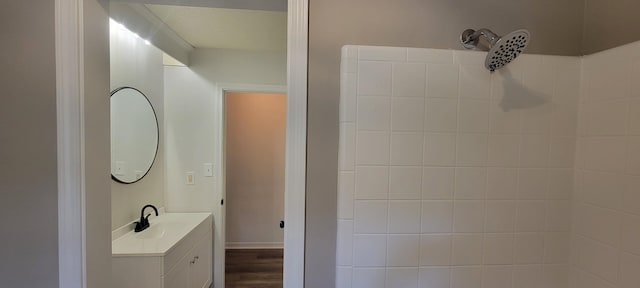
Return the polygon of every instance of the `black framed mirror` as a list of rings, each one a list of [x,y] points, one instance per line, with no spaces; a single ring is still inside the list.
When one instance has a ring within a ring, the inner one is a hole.
[[[125,184],[131,184],[139,181],[148,174],[157,156],[159,141],[159,127],[156,113],[149,99],[139,90],[132,87],[121,87],[112,91],[110,99],[111,115],[111,176],[114,181]]]

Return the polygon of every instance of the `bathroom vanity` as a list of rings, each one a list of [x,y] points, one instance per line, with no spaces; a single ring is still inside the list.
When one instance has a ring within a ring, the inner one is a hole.
[[[112,243],[113,287],[130,288],[208,288],[212,282],[212,217],[210,213],[166,213],[150,220],[150,227],[143,231],[138,233],[131,231],[116,239]]]

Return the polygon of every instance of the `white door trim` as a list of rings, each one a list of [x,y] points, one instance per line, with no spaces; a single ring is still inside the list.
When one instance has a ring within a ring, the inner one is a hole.
[[[288,0],[288,60],[287,83],[288,87],[287,104],[287,128],[285,174],[285,220],[284,243],[286,248],[284,254],[284,288],[299,288],[304,287],[305,255],[306,188],[307,126],[307,76],[308,54],[308,14],[309,0]]]
[[[80,288],[86,287],[86,253],[84,162],[84,130],[83,81],[84,75],[82,31],[82,0],[55,0],[56,89],[57,103],[57,150],[58,172],[58,231],[59,287]]]
[[[272,93],[287,93],[287,86],[228,83],[217,83],[215,96],[214,109],[216,116],[215,122],[220,124],[214,132],[218,143],[216,143],[217,151],[215,151],[216,159],[215,157],[216,164],[219,168],[215,169],[215,179],[217,179],[216,191],[220,191],[217,201],[219,204],[222,199],[226,199],[226,164],[225,141],[226,137],[225,104],[225,92],[249,92]],[[214,274],[213,279],[214,287],[225,287],[225,263],[226,237],[226,205],[220,205],[218,209],[214,209],[213,213],[215,221],[214,228],[215,239],[214,244]],[[285,153],[289,153],[288,149]],[[284,243],[285,247],[288,244]]]
[[[58,176],[59,286],[67,288],[86,288],[86,241],[87,237],[85,209],[86,205],[84,150],[84,117],[92,117],[84,114],[84,96],[83,29],[83,0],[56,0],[55,27],[57,78],[57,96]],[[284,256],[284,288],[304,288],[306,168],[307,102],[308,11],[308,0],[288,0],[287,126],[285,182],[285,219],[284,244],[287,249]]]

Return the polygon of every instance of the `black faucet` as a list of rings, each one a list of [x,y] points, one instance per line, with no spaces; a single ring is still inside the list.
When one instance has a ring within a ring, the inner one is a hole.
[[[140,221],[134,223],[136,224],[134,232],[140,232],[148,228],[150,225],[148,218],[151,214],[148,214],[145,218],[144,213],[145,209],[150,207],[151,208],[155,211],[155,215],[158,216],[158,211],[156,207],[152,205],[148,204],[149,205],[146,205],[142,208],[141,213]]]

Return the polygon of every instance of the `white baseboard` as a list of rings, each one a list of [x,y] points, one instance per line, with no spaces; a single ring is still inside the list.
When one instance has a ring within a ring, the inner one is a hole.
[[[226,246],[226,249],[282,249],[285,247],[284,246],[283,242],[227,242],[225,246]]]

